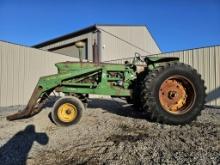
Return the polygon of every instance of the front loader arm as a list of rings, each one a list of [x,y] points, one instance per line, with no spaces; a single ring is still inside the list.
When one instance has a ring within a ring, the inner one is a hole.
[[[78,70],[64,73],[47,76],[41,77],[38,82],[27,105],[24,110],[18,112],[14,114],[7,116],[7,120],[11,120],[10,121],[23,118],[26,118],[34,115],[40,111],[46,99],[50,94],[56,87],[61,86],[63,81],[74,78],[74,77],[82,75],[88,73],[93,72],[101,69],[98,67],[94,68],[87,68],[82,70]]]
[[[53,76],[41,77],[39,80],[31,96],[27,105],[24,110],[18,112],[14,114],[7,116],[7,120],[11,120],[10,121],[27,117],[32,116],[37,113],[41,110],[41,107],[46,99],[54,89],[54,88],[60,84],[58,80],[55,79],[59,77],[58,75],[51,75]],[[49,78],[49,82],[48,80]]]
[[[20,111],[17,112],[17,113],[7,116],[7,120],[11,120],[10,121],[14,120],[28,117],[33,115],[40,111],[40,106],[34,107],[36,106],[38,101],[39,101],[39,105],[43,102],[43,98],[44,97],[40,98],[43,92],[44,92],[42,88],[37,85],[34,90],[30,99],[27,105],[24,110]]]

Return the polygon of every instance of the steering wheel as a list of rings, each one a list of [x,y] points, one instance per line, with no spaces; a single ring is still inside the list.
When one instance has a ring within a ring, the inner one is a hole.
[[[139,61],[141,62],[145,62],[144,61],[141,56],[141,54],[137,52],[135,52],[135,56],[132,63],[134,64]]]

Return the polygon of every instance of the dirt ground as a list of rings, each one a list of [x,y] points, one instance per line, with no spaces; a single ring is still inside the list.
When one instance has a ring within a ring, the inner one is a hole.
[[[126,105],[124,101],[119,100],[93,99],[89,104],[88,109],[85,111],[81,120],[78,124],[71,127],[59,127],[52,123],[49,118],[49,114],[51,109],[50,105],[42,110],[39,114],[31,118],[16,121],[12,122],[6,121],[5,116],[13,111],[23,108],[21,106],[2,108],[0,114],[0,163],[5,165],[10,164],[26,164],[30,165],[49,164],[125,164],[196,164],[200,165],[215,164],[220,164],[220,109],[216,109],[206,108],[198,119],[189,125],[181,126],[173,126],[160,124],[153,122],[146,118],[143,114],[135,112],[130,106]]]

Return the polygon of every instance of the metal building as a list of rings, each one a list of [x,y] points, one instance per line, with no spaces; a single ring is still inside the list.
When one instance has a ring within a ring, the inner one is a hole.
[[[83,29],[63,36],[38,44],[32,47],[37,48],[44,50],[67,55],[73,57],[79,57],[78,49],[76,48],[75,43],[80,41],[84,42],[85,45],[83,49],[82,54],[83,58],[89,61],[100,62],[121,58],[129,57],[133,57],[135,52],[148,55],[151,54],[156,54],[161,52],[158,46],[148,30],[145,26],[134,25],[130,26],[120,25],[94,25]]]
[[[135,52],[143,53],[145,54],[160,53],[160,50],[153,39],[151,35],[145,26],[100,25],[95,25],[89,27],[36,45],[31,48],[2,41],[0,41],[0,107],[18,105],[26,105],[39,77],[56,73],[56,67],[53,65],[58,62],[71,61],[79,61],[79,49],[76,48],[75,43],[79,41],[84,42],[84,47],[82,50],[83,58],[89,61],[99,62],[114,59],[128,57],[133,57]]]
[[[207,94],[206,100],[208,105],[220,106],[220,46],[210,46],[212,47],[207,47],[191,49],[187,50],[172,52],[157,54],[153,56],[172,56],[179,57],[181,62],[188,64],[195,68],[201,74],[207,88],[206,92]],[[133,58],[123,58],[125,59],[121,59],[106,61],[109,63],[115,63],[122,64],[126,61],[130,61],[131,62]]]

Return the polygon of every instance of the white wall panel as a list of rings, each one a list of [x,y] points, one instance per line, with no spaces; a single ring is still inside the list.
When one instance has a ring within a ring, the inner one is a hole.
[[[39,78],[39,77],[52,74],[56,74],[57,70],[54,64],[58,62],[73,61],[77,61],[77,58],[74,58],[55,53],[53,53],[36,49],[22,46],[0,41],[0,100],[0,107],[4,106],[21,105],[25,105],[28,101]]]
[[[160,50],[152,37],[146,28],[147,27],[141,26],[98,26],[98,28],[101,32],[101,61],[113,60],[116,59],[135,56],[134,55],[134,53],[137,52],[143,55],[147,55],[151,54],[160,53]]]

